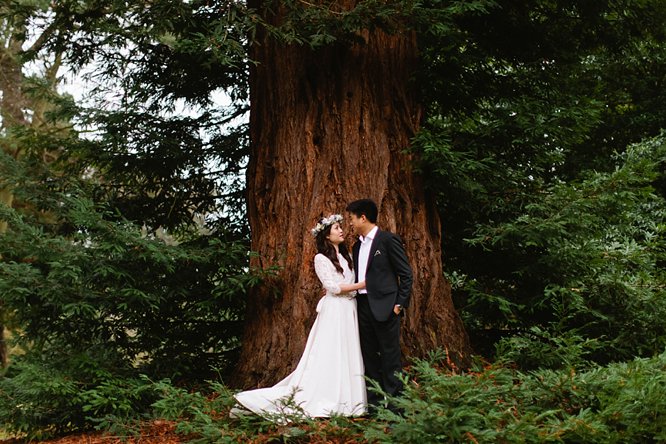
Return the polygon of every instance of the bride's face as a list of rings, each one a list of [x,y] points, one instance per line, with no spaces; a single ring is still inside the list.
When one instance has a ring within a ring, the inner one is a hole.
[[[336,245],[341,243],[344,242],[344,233],[339,223],[336,223],[332,225],[330,232],[327,238],[330,242]]]

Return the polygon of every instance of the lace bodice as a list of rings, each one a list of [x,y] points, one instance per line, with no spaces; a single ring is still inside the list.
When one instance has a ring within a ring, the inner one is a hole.
[[[322,254],[317,254],[314,259],[315,272],[328,294],[344,296],[348,294],[341,294],[340,284],[353,284],[355,279],[354,272],[350,268],[346,260],[342,255],[338,254],[338,259],[343,269],[343,274],[340,274],[336,269],[334,265],[327,257]]]

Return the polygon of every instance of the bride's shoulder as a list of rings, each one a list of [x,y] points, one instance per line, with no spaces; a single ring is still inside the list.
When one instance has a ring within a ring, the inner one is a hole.
[[[328,257],[321,253],[317,253],[314,258],[314,260],[315,264],[320,263],[332,263]]]

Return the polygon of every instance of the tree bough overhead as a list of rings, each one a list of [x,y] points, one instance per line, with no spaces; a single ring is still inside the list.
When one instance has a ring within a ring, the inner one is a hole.
[[[461,321],[453,306],[450,287],[442,273],[440,220],[434,204],[425,191],[423,183],[413,169],[414,160],[407,149],[420,124],[422,109],[410,83],[418,54],[415,34],[409,31],[388,33],[381,29],[369,27],[355,32],[353,36],[325,46],[312,47],[278,41],[264,29],[258,31],[250,54],[255,63],[250,74],[250,159],[247,176],[249,222],[252,235],[252,250],[257,253],[251,265],[263,269],[277,267],[275,278],[252,290],[249,295],[243,347],[237,369],[237,384],[245,386],[272,384],[290,371],[302,352],[317,300],[322,296],[312,266],[315,247],[308,232],[321,215],[343,211],[349,201],[366,197],[374,199],[380,207],[379,226],[397,233],[402,237],[414,271],[412,303],[403,322],[403,348],[407,356],[421,356],[436,347],[446,348],[454,359],[464,363],[470,352],[470,345]],[[269,25],[280,26],[287,10],[282,9],[275,13],[262,15]],[[336,6],[342,10],[354,8],[354,3],[339,2]]]

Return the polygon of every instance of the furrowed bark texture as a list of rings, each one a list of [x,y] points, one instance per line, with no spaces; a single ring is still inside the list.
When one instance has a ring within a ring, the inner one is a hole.
[[[440,221],[433,203],[425,196],[423,183],[411,169],[412,157],[405,152],[419,125],[421,109],[409,86],[410,75],[416,63],[416,40],[412,34],[388,35],[380,31],[363,32],[358,42],[313,51],[302,47],[280,45],[266,38],[254,47],[254,59],[259,62],[251,76],[251,157],[248,169],[248,209],[253,251],[258,253],[251,265],[264,269],[274,266],[280,267],[275,278],[251,292],[248,300],[247,323],[235,383],[243,387],[272,385],[293,370],[303,350],[309,330],[316,316],[315,307],[323,292],[312,267],[316,246],[309,232],[321,215],[343,213],[347,203],[360,198],[373,198],[380,208],[379,227],[401,235],[414,271],[414,283],[411,304],[403,321],[402,340],[405,357],[422,356],[434,347],[446,347],[458,361],[465,361],[470,351],[469,342],[461,321],[452,304],[450,287],[442,273]],[[355,238],[344,224],[350,248]]]

